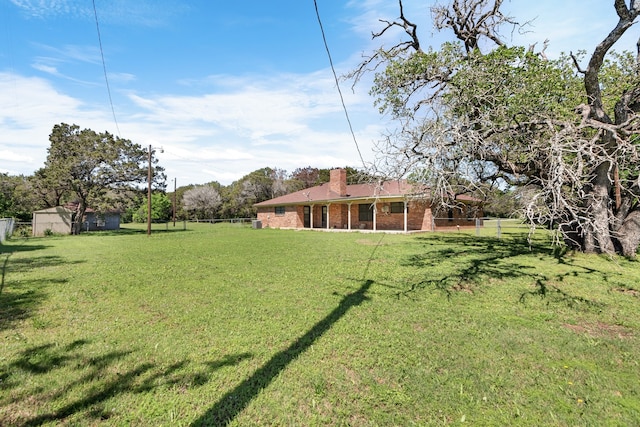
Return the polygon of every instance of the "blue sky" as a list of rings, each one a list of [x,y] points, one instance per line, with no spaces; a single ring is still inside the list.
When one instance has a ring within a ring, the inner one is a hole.
[[[29,175],[44,165],[52,125],[63,122],[115,134],[145,146],[163,147],[165,153],[157,154],[171,182],[176,177],[179,186],[216,181],[226,185],[252,171],[267,166],[293,171],[297,167],[363,166],[342,109],[316,17],[313,0],[252,0],[236,1],[198,0],[95,0],[105,62],[116,120],[113,116],[105,79],[92,0],[0,0],[0,172]],[[505,1],[505,9],[521,21],[534,20],[526,35],[513,34],[514,42],[525,45],[550,39],[549,56],[556,57],[561,51],[592,50],[617,22],[612,0]],[[398,13],[396,0],[316,0],[338,75],[356,67],[362,53],[371,51],[379,42],[371,41],[371,32],[380,29],[378,19],[394,19]],[[383,132],[394,126],[374,108],[366,82],[351,90],[349,82],[340,83],[360,150],[366,163],[373,160],[373,147]],[[429,0],[405,0],[405,14],[422,28],[422,43],[438,46],[448,35],[434,34],[430,27]],[[617,49],[633,51],[640,32],[634,25]],[[391,35],[386,42],[394,42],[400,35]]]

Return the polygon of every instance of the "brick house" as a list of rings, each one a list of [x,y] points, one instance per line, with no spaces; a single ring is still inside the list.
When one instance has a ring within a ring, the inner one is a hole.
[[[405,180],[386,181],[378,184],[347,184],[345,169],[335,169],[330,172],[330,182],[255,204],[258,219],[263,227],[301,229],[332,229],[384,231],[388,230],[405,231],[432,231],[450,227],[476,225],[474,219],[482,216],[481,204],[479,200],[466,196],[455,197],[459,207],[448,211],[445,218],[436,218],[434,207],[430,201],[426,189],[412,185]]]

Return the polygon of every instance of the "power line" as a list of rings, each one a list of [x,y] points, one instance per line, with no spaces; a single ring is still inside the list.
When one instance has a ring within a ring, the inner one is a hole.
[[[120,130],[118,124],[114,107],[109,83],[104,55],[102,44],[98,18],[95,0],[92,0],[97,32],[102,62],[107,91],[113,117],[118,135],[120,138]]]
[[[366,168],[366,164],[364,160],[357,141],[344,99],[343,95],[340,88],[339,81],[334,66],[331,55],[326,38],[323,26],[318,9],[317,0],[314,0],[315,11],[322,35],[322,37],[329,61],[336,85],[341,101],[342,105],[349,128],[355,145],[361,161],[364,168]]]

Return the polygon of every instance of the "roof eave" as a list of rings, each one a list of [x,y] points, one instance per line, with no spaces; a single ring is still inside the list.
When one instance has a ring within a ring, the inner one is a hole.
[[[377,195],[353,197],[345,197],[326,199],[309,200],[292,202],[286,202],[266,203],[267,201],[254,204],[255,207],[288,206],[323,204],[337,203],[354,202],[361,202],[381,200],[403,199],[416,198],[422,198],[427,197],[426,194],[396,194],[394,195]]]

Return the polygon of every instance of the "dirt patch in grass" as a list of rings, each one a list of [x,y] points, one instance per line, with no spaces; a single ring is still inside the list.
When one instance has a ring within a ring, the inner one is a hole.
[[[640,298],[640,291],[632,288],[623,287],[619,287],[614,289],[615,292],[618,292],[627,295],[635,297]]]
[[[385,245],[378,240],[360,239],[359,239],[355,241],[357,242],[356,243],[367,246],[382,246]]]
[[[471,284],[461,282],[456,284],[455,284],[450,288],[455,291],[464,292],[469,294],[473,294],[475,292],[474,291]]]
[[[595,323],[587,323],[578,325],[572,324],[564,324],[563,326],[572,331],[581,334],[585,334],[594,338],[618,338],[620,339],[631,338],[633,334],[630,329],[619,325],[612,325],[601,322]]]

